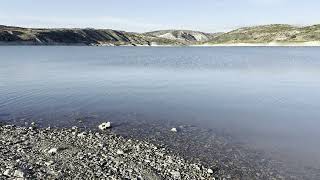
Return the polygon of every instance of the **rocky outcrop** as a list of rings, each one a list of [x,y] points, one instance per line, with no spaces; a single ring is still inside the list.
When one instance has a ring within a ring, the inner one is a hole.
[[[222,33],[206,33],[197,31],[183,30],[162,30],[160,31],[156,31],[145,33],[147,35],[162,38],[178,41],[185,43],[196,43],[209,41],[213,39],[215,37],[221,34]]]

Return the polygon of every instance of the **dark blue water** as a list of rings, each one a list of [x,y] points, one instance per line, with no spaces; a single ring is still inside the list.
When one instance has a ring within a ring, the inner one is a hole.
[[[136,120],[138,115],[148,117],[150,121],[164,119],[172,121],[183,121],[210,128],[223,129],[231,133],[241,141],[247,142],[253,146],[269,151],[293,161],[320,166],[320,100],[320,48],[284,47],[223,47],[161,48],[139,47],[0,47],[0,120],[8,122],[18,123],[24,121],[36,121],[43,125],[70,126],[75,122],[73,117],[90,116],[97,124],[107,118],[116,121],[119,117]]]

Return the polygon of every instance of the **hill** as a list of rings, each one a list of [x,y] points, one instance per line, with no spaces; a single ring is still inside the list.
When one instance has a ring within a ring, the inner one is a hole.
[[[204,42],[212,40],[215,37],[221,34],[219,33],[206,33],[197,31],[185,30],[159,30],[161,31],[156,31],[144,33],[147,34],[145,35],[152,36],[160,38],[163,38],[171,40],[180,41],[186,43],[191,43]]]
[[[281,24],[275,24],[271,25],[267,25],[248,27],[237,29],[220,35],[207,42],[214,44],[224,44],[247,43],[270,43],[274,42],[279,43],[298,43],[316,41],[320,41],[320,25],[317,25],[301,27],[294,26]]]
[[[195,45],[199,45],[240,44],[246,43],[259,44],[273,43],[294,44],[314,42],[320,42],[320,25],[305,26],[301,27],[283,24],[274,24],[270,25],[266,25],[240,28],[226,33],[209,33],[187,30],[164,30],[142,33],[129,32],[107,29],[93,29],[89,28],[81,29],[53,29],[31,28],[25,28],[0,25],[0,45],[86,45],[109,46],[118,46],[122,45],[139,46],[167,45],[174,46]]]
[[[183,45],[183,43],[178,42],[163,38],[148,36],[141,34],[137,33],[133,33],[108,29],[48,29],[26,28],[15,27],[5,26],[0,26],[0,44],[13,45],[117,45],[131,45],[135,46],[142,45],[149,45],[153,44],[162,45]]]

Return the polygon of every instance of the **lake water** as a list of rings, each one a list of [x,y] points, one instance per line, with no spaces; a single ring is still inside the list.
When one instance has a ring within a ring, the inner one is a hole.
[[[176,48],[134,47],[7,47],[1,46],[0,51],[0,120],[15,123],[29,120],[36,121],[42,125],[61,126],[72,126],[75,120],[69,117],[95,115],[99,118],[93,119],[95,125],[106,119],[114,121],[123,118],[136,119],[140,116],[148,117],[149,121],[165,119],[171,121],[181,121],[209,128],[223,129],[229,132],[242,141],[290,160],[307,165],[320,166],[320,96],[320,48],[294,47],[183,47]]]

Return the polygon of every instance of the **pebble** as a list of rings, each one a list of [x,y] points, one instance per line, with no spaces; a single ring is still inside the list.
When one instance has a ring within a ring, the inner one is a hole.
[[[77,128],[69,129],[43,129],[39,128],[35,131],[24,127],[4,126],[0,126],[0,179],[4,179],[12,177],[11,179],[28,179],[30,176],[33,179],[131,179],[220,179],[224,177],[238,179],[238,176],[229,176],[225,173],[230,173],[227,168],[213,173],[213,169],[208,169],[200,164],[193,164],[181,157],[181,155],[173,153],[162,145],[154,145],[145,141],[141,141],[136,139],[132,140],[114,134],[104,133],[97,134],[95,131],[79,132],[84,138],[77,138],[70,132],[78,132]],[[164,129],[168,135],[170,132],[168,127]],[[60,156],[47,156],[57,154],[58,152]],[[171,128],[176,132],[177,128]],[[64,153],[59,153],[62,149]],[[253,177],[257,177],[255,172]]]
[[[19,170],[15,170],[13,176],[17,178],[24,178],[24,176],[25,176],[23,171]]]
[[[124,153],[125,152],[121,150],[117,150],[116,154],[117,153],[119,155],[123,155]]]
[[[49,154],[53,155],[57,153],[58,149],[59,148],[52,148],[48,151],[48,155]]]
[[[177,129],[176,128],[172,128],[171,131],[172,132],[177,132]]]
[[[77,136],[81,138],[87,137],[86,136],[86,132],[82,132],[77,135]]]
[[[10,169],[6,169],[3,173],[4,176],[10,176]]]
[[[174,179],[181,179],[181,177],[180,172],[176,171],[172,171],[171,174]]]
[[[111,122],[106,122],[101,124],[97,127],[101,130],[104,130],[110,128],[111,128]]]
[[[46,167],[47,166],[51,166],[50,165],[54,164],[54,161],[47,161],[49,162],[45,162]]]
[[[214,173],[212,169],[208,169],[207,171],[209,174],[213,174]]]

